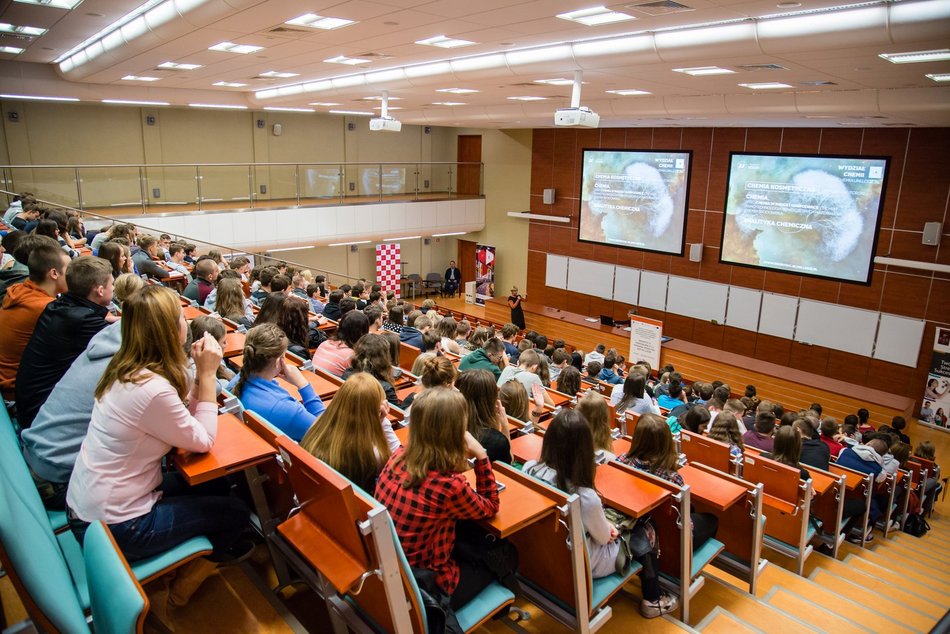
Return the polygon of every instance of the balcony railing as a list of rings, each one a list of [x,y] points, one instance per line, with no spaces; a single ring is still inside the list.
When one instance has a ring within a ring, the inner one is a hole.
[[[242,208],[266,208],[375,202],[390,200],[423,200],[477,197],[483,194],[483,164],[458,162],[341,162],[337,163],[239,163],[116,165],[0,165],[0,190],[30,192],[40,198],[81,210],[92,210],[110,215],[137,213],[143,214]]]

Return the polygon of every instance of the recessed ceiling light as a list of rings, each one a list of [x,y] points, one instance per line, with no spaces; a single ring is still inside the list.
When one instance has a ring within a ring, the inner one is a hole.
[[[738,86],[755,90],[779,89],[792,88],[792,86],[788,84],[777,82],[760,82],[758,83],[739,83]]]
[[[158,68],[166,69],[171,70],[194,70],[202,67],[203,66],[198,64],[178,63],[169,61],[158,65]]]
[[[152,101],[122,100],[114,99],[102,99],[102,103],[118,105],[132,105],[155,106],[169,106],[170,102]]]
[[[369,63],[373,60],[356,57],[348,57],[343,55],[339,55],[322,61],[328,63],[333,63],[349,65],[357,65]]]
[[[0,46],[0,53],[12,54],[15,55],[20,54],[24,52],[23,48],[8,46]]]
[[[929,74],[924,75],[930,79],[937,82],[943,82],[950,81],[950,73],[933,73]]]
[[[673,71],[687,74],[693,76],[702,76],[726,74],[731,74],[736,72],[732,70],[713,66],[707,66],[705,67],[674,68]]]
[[[247,83],[230,82],[224,81],[219,81],[212,84],[213,86],[233,88],[238,88],[247,86]]]
[[[436,89],[436,92],[458,94],[467,94],[478,93],[479,91],[475,89],[461,88],[447,88],[445,89]]]
[[[326,30],[332,30],[357,23],[355,21],[342,18],[320,16],[312,13],[307,13],[284,23],[288,24]]]
[[[312,102],[307,105],[325,107],[332,107],[341,105],[340,103],[332,102]]]
[[[534,80],[533,83],[546,85],[563,86],[570,86],[574,83],[572,79],[562,78],[555,78],[557,79],[552,79]],[[588,82],[583,82],[581,83],[585,84]]]
[[[450,38],[444,35],[436,36],[414,42],[417,44],[430,46],[434,46],[447,49],[467,46],[475,44],[475,42],[462,39]]]
[[[510,96],[506,98],[509,100],[524,101],[528,102],[529,101],[535,101],[546,100],[548,97],[536,96]]]
[[[950,49],[940,49],[900,53],[883,53],[878,56],[894,64],[940,61],[950,60]]]
[[[0,94],[0,98],[6,99],[19,100],[55,101],[60,102],[76,102],[81,101],[77,98],[69,97],[39,96],[31,95],[3,94]]]
[[[434,232],[433,237],[442,237],[460,235],[464,235],[468,232],[464,232],[459,232],[439,233],[435,233]]]
[[[82,0],[14,0],[20,3],[45,6],[70,10],[77,6]]]
[[[121,78],[122,80],[127,81],[136,81],[149,82],[158,81],[162,78],[149,76],[144,76],[126,75]]]
[[[398,26],[399,24],[398,22],[392,21],[386,21],[382,23],[387,26]]]
[[[635,89],[620,89],[616,90],[609,90],[605,91],[605,92],[622,96],[628,96],[647,95],[652,94],[651,92]]]
[[[627,14],[610,10],[603,6],[588,8],[555,15],[557,18],[577,22],[589,26],[595,26],[636,19],[635,17]]]
[[[300,75],[297,73],[286,72],[272,71],[266,71],[258,75],[259,77],[272,78],[290,78],[295,77]]]
[[[461,102],[453,102],[434,102],[430,105],[439,106],[460,106],[467,105],[467,103]]]
[[[384,238],[383,241],[397,241],[402,240],[421,239],[422,235],[417,235],[415,236],[409,236],[389,238]]]
[[[362,98],[362,100],[373,101],[382,101],[382,96],[368,96]],[[389,96],[386,98],[390,101],[402,100],[402,98],[393,96]]]
[[[263,109],[267,111],[293,112],[306,112],[311,113],[316,111],[308,108],[288,107],[264,107]]]
[[[47,30],[43,28],[26,26],[17,26],[10,24],[0,22],[0,32],[25,35],[33,37],[43,35]]]
[[[200,108],[223,109],[240,109],[242,110],[247,109],[247,106],[242,105],[222,104],[189,103],[188,105],[191,107]]]
[[[360,111],[350,110],[330,110],[329,112],[333,114],[353,115],[358,116],[374,116],[375,113],[371,112]]]
[[[242,54],[250,54],[264,49],[264,47],[258,46],[237,44],[225,41],[210,47],[207,49],[209,50]]]

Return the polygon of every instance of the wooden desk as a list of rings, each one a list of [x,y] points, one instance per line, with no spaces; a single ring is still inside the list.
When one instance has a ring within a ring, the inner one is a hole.
[[[571,400],[572,397],[566,394],[557,391],[550,388],[545,388],[546,393],[551,399],[554,406],[558,406],[568,404]]]
[[[811,475],[813,489],[816,495],[823,495],[834,485],[837,480],[832,476],[824,474],[817,470],[808,468],[806,464],[801,466]]]
[[[524,463],[530,460],[536,460],[540,458],[543,441],[543,436],[536,434],[527,434],[510,440],[512,456],[518,461]]]
[[[409,441],[409,426],[405,426],[394,430],[395,434],[400,441],[403,446],[407,446]]]
[[[226,333],[225,344],[223,347],[223,358],[230,358],[243,355],[243,351],[246,337],[244,333],[235,332]]]
[[[405,400],[410,394],[417,394],[422,391],[423,387],[421,384],[414,384],[397,390],[396,393],[397,397],[401,402]]]
[[[832,463],[829,468],[830,471],[839,475],[843,474],[846,479],[846,487],[848,491],[853,491],[865,481],[865,477],[857,473],[844,469],[838,469],[834,463]]]
[[[644,479],[640,479],[618,467],[608,463],[597,467],[595,478],[595,486],[606,504],[635,518],[645,515],[661,504],[670,493],[665,489]]]
[[[310,384],[321,400],[329,400],[339,390],[340,385],[310,371],[304,370],[300,370],[301,374]],[[294,397],[300,400],[299,390],[288,382],[278,377],[277,380],[278,384]]]
[[[178,450],[173,457],[174,466],[182,473],[189,485],[200,484],[228,474],[239,472],[268,460],[276,454],[277,450],[246,426],[234,414],[220,414],[218,418],[218,431],[214,445],[209,453],[199,454]]]
[[[190,305],[183,307],[183,311],[185,319],[189,321],[201,316],[209,314],[209,313],[202,310],[201,308]]]
[[[626,454],[630,449],[632,442],[630,438],[626,437],[621,437],[614,440],[612,446],[613,453],[618,457]]]
[[[499,511],[494,517],[478,522],[497,537],[505,538],[534,522],[543,516],[553,511],[556,505],[555,501],[539,492],[534,490],[496,470],[494,473],[496,481],[505,485],[506,490],[499,492]],[[474,489],[475,483],[475,470],[467,470],[463,475]]]
[[[692,496],[701,500],[720,510],[724,511],[743,498],[746,492],[746,488],[728,480],[716,476],[688,465],[681,468],[678,472],[690,488]]]

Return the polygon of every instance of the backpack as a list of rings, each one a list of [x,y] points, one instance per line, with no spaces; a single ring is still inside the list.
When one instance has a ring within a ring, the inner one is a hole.
[[[904,532],[916,537],[923,537],[931,528],[922,514],[915,514],[909,516],[905,522],[903,530]]]

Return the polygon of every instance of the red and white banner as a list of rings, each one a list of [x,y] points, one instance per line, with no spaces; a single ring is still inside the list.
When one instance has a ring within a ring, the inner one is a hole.
[[[401,253],[399,243],[376,244],[376,279],[378,284],[380,284],[384,293],[390,290],[394,291],[397,298],[400,297]]]

